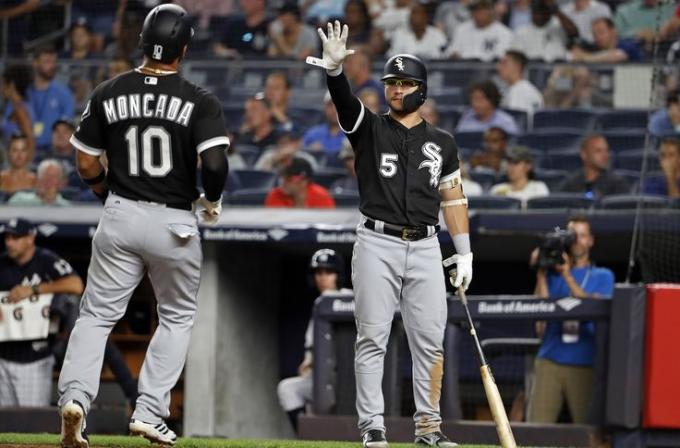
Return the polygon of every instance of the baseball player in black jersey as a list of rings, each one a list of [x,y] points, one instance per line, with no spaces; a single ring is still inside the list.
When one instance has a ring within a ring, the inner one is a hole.
[[[103,213],[92,243],[92,256],[79,316],[71,335],[59,382],[59,403],[62,420],[62,446],[83,448],[89,445],[83,433],[87,413],[97,394],[105,344],[110,331],[123,314],[132,293],[145,274],[149,275],[158,303],[159,325],[150,343],[139,377],[139,396],[129,427],[131,432],[157,443],[173,445],[177,436],[163,422],[169,415],[170,392],[183,369],[195,312],[202,257],[200,241],[193,205],[199,196],[196,186],[197,157],[201,158],[203,188],[206,194],[198,199],[205,208],[200,215],[207,224],[217,222],[221,209],[221,197],[228,170],[225,151],[229,144],[220,105],[215,96],[185,80],[176,72],[193,34],[186,11],[179,6],[164,4],[153,9],[145,18],[140,41],[145,57],[143,65],[99,85],[93,92],[71,142],[77,149],[77,164],[80,175],[105,202]],[[98,158],[104,152],[110,163],[106,174]]]
[[[387,448],[383,415],[384,405],[381,386],[386,345],[395,311],[400,307],[413,359],[413,384],[415,406],[415,444],[444,447],[457,446],[440,431],[441,421],[439,403],[443,370],[443,341],[447,313],[446,296],[441,253],[437,236],[440,206],[457,254],[443,262],[451,270],[453,286],[467,288],[472,278],[472,254],[469,240],[467,202],[462,190],[457,147],[450,134],[425,122],[417,112],[427,95],[427,73],[423,62],[411,55],[396,55],[386,62],[382,79],[390,112],[383,115],[374,115],[354,96],[342,69],[343,59],[354,51],[346,49],[348,27],[328,23],[327,35],[319,28],[319,34],[323,43],[323,59],[307,58],[308,63],[326,68],[328,88],[337,109],[339,123],[353,147],[360,195],[361,220],[358,226],[352,261],[352,277],[355,294],[355,317],[358,333],[355,349],[356,401],[363,446],[369,448]]]

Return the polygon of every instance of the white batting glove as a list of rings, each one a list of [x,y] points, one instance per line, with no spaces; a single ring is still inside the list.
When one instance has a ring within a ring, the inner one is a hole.
[[[455,254],[447,259],[443,260],[443,265],[449,272],[451,285],[457,290],[462,285],[463,290],[467,290],[471,282],[473,273],[472,270],[472,264],[473,256],[472,251],[463,255]],[[455,263],[455,268],[452,267]]]
[[[322,67],[329,71],[334,71],[340,68],[346,57],[354,53],[354,50],[349,50],[345,47],[348,35],[348,27],[346,24],[341,27],[340,22],[336,20],[335,23],[328,22],[327,27],[327,35],[323,32],[322,28],[318,28],[317,31],[321,39],[323,48],[322,59],[310,56],[306,57],[306,62],[311,65]]]
[[[212,202],[207,199],[203,193],[202,193],[196,203],[204,207],[204,209],[200,211],[199,215],[203,224],[213,226],[217,224],[222,210],[222,196],[216,201]]]

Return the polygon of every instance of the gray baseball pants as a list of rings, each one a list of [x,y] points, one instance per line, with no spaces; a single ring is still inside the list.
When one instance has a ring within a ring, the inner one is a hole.
[[[202,253],[196,218],[194,212],[168,208],[161,204],[129,200],[111,193],[106,202],[92,245],[92,255],[89,267],[87,284],[80,307],[80,313],[70,337],[65,359],[59,380],[59,407],[73,399],[77,400],[88,410],[98,391],[106,341],[112,328],[123,315],[133,292],[145,274],[149,275],[156,296],[159,322],[148,348],[138,381],[138,397],[133,418],[154,424],[169,416],[170,392],[181,374],[185,361],[197,303]]]
[[[358,333],[355,348],[355,371],[357,392],[356,405],[359,418],[358,426],[362,435],[372,429],[384,430],[384,401],[382,390],[384,359],[392,322],[396,309],[401,310],[403,320],[413,361],[413,389],[416,411],[414,415],[416,436],[440,430],[441,419],[439,404],[443,371],[443,343],[447,314],[446,294],[440,247],[436,234],[418,241],[406,241],[365,228],[362,219],[357,229],[357,239],[354,245],[352,264],[352,276],[355,298],[355,318]]]

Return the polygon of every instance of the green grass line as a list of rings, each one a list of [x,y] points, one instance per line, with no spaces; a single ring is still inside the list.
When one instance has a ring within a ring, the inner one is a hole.
[[[296,440],[234,440],[210,438],[180,438],[176,446],[180,448],[200,448],[204,447],[211,448],[356,448],[361,446],[359,442],[300,441]],[[32,434],[0,433],[0,446],[5,445],[51,445],[58,446],[60,436],[52,434]],[[124,448],[149,447],[150,443],[139,437],[93,435],[89,437],[91,447]],[[414,444],[402,443],[391,443],[390,448],[413,448]],[[496,448],[491,445],[461,445],[461,448]]]

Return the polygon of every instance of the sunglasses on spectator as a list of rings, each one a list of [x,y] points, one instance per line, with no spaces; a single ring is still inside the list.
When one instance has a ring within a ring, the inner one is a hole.
[[[420,82],[410,79],[404,79],[388,78],[383,81],[384,84],[388,86],[409,87],[416,87],[420,85]]]

